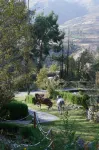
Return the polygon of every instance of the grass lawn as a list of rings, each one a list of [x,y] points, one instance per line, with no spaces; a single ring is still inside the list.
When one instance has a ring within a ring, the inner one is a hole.
[[[83,110],[79,109],[80,110],[69,111],[69,117],[68,121],[70,125],[70,130],[72,130],[76,132],[76,135],[81,137],[86,141],[91,141],[98,137],[99,136],[98,132],[99,134],[99,124],[97,123],[91,122],[86,120]],[[60,121],[56,121],[52,123],[43,124],[44,127],[47,128],[53,128],[54,131],[58,132],[62,130],[64,130],[64,121],[63,121],[65,117],[63,115],[63,120],[62,117],[61,116]]]
[[[99,130],[99,124],[97,123],[95,123],[91,121],[91,122],[86,120],[86,118],[84,110],[80,108],[81,109],[75,110],[69,110],[69,123],[71,126],[71,130],[74,130],[75,131],[77,136],[79,135],[84,139],[87,141],[91,141],[96,137],[98,136]],[[27,104],[29,107],[35,110],[37,110],[45,112],[55,115],[61,119],[58,121],[57,121],[50,123],[42,124],[42,125],[45,129],[46,130],[50,129],[48,128],[53,128],[53,131],[58,132],[60,132],[63,128],[64,130],[64,125],[63,121],[64,115],[60,115],[57,110],[56,102],[54,101],[53,100],[54,106],[53,104],[53,108],[51,108],[48,112],[47,106],[43,105],[42,106],[41,110],[40,109],[37,105],[31,104]],[[25,99],[21,97],[19,98],[17,99],[19,100],[23,100]]]

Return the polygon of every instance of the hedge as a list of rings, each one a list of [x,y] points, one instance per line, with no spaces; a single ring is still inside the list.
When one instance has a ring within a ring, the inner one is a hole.
[[[28,114],[28,106],[25,104],[21,102],[19,102],[15,100],[12,101],[6,105],[5,106],[4,108],[8,111],[10,116],[9,116],[11,120],[15,120],[23,118],[27,116]]]
[[[74,104],[82,105],[86,110],[88,107],[88,102],[89,96],[86,94],[81,94],[83,95],[79,94],[75,94],[68,92],[58,92],[58,95],[60,95],[66,100]]]

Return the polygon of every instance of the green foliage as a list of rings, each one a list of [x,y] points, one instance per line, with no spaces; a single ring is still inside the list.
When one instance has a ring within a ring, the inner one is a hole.
[[[58,92],[54,90],[56,89],[52,87],[54,86],[49,85],[47,89],[48,93],[48,96],[51,98],[56,99],[56,98],[58,94]]]
[[[8,90],[6,85],[6,87],[4,86],[0,86],[0,109],[7,103],[11,101],[11,100],[14,96],[13,91]]]
[[[34,103],[32,101],[33,96],[31,95],[27,95],[25,99],[26,104],[27,103],[32,103],[30,104]]]
[[[0,126],[0,130],[3,130],[5,132],[11,132],[16,133],[19,129],[20,125],[13,123],[2,123],[1,121]]]
[[[0,142],[0,148],[1,150],[5,150],[6,148],[6,147],[3,142]]]
[[[26,75],[26,71],[28,67],[28,69],[27,73],[29,74],[30,68],[30,61],[27,60],[30,60],[30,40],[28,39],[29,35],[28,13],[25,3],[22,1],[16,1],[12,0],[8,1],[4,0],[0,0],[0,43],[0,92],[2,87],[3,90],[4,88],[3,93],[4,97],[2,98],[1,94],[0,97],[0,101],[3,103],[8,102],[9,99],[11,100],[12,97],[9,98],[9,96],[12,92],[14,92],[17,88],[16,84],[15,79],[25,72]],[[25,81],[29,80],[28,75],[25,76]],[[32,67],[33,69],[33,64]]]
[[[32,97],[32,102],[35,106],[36,103],[36,101],[35,97]]]
[[[36,104],[36,100],[34,96],[32,95],[27,95],[25,99],[26,103],[34,104],[35,105]]]
[[[86,50],[82,52],[80,58],[79,56],[76,62],[77,69],[78,71],[77,72],[79,79],[87,80],[90,81],[92,79],[93,75],[91,74],[93,74],[91,70],[91,67],[94,61],[94,58],[92,53],[90,53],[90,52],[87,48]]]
[[[55,72],[59,70],[59,68],[57,64],[52,64],[49,69],[50,72]]]
[[[22,128],[20,130],[21,135],[26,138],[28,138],[33,135],[33,131],[32,128],[26,127]]]
[[[81,95],[79,94],[75,94],[68,92],[57,92],[57,95],[61,95],[64,99],[74,104],[77,104],[83,106],[84,109],[87,109],[88,108],[88,104],[89,96],[86,94]]]
[[[49,51],[52,49],[50,48],[54,49],[53,44],[54,42],[56,46],[57,45],[60,43],[61,39],[63,39],[64,38],[63,33],[59,31],[59,26],[57,22],[58,19],[57,14],[56,16],[53,12],[51,13],[50,14],[45,16],[43,13],[37,16],[36,17],[34,21],[34,23],[31,27],[31,38],[33,38],[34,44],[33,49],[32,51],[35,57],[35,60],[37,64],[37,67],[38,71],[42,68],[45,58],[49,55]]]
[[[59,137],[56,137],[55,144],[55,149],[60,150],[58,149],[67,150],[76,150],[77,149],[76,145],[77,147],[77,140],[78,138],[76,134],[75,130],[74,126],[75,127],[74,123],[71,124],[69,121],[69,118],[68,113],[67,111],[63,117],[63,122],[62,120],[63,128],[57,135]]]
[[[33,99],[36,98],[32,95],[27,95],[25,99],[26,103],[30,103],[30,104],[34,103],[35,100]]]
[[[47,68],[44,67],[44,69],[43,67],[37,75],[37,79],[36,83],[38,87],[42,89],[46,89],[47,85],[47,72],[48,72]]]
[[[38,139],[42,138],[42,135],[38,128],[33,128],[33,126],[31,127],[24,127],[20,128],[20,133],[22,136],[23,137],[26,139],[26,138],[31,139],[32,139],[33,142],[38,142]]]
[[[82,103],[81,101],[82,106],[86,109],[88,109],[88,101],[90,97],[86,94],[84,94],[82,98]]]
[[[25,104],[24,103],[13,100],[14,101],[12,101],[5,106],[4,107],[8,112],[9,110],[9,116],[11,120],[14,120],[23,118],[27,116],[28,114],[28,106]]]

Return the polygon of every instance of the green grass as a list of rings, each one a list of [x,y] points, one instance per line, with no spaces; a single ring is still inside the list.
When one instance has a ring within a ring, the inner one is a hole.
[[[91,122],[86,120],[85,111],[83,109],[80,109],[76,110],[70,110],[69,113],[69,124],[73,124],[73,126],[72,126],[74,131],[75,131],[77,136],[79,135],[84,139],[87,141],[91,141],[98,135],[99,131],[99,124],[97,123],[95,123],[91,121]],[[63,116],[58,113],[56,103],[57,102],[53,101],[54,103],[53,108],[51,108],[48,112],[47,106],[43,105],[42,104],[41,111],[40,108],[36,105],[32,104],[28,104],[28,108],[29,107],[35,110],[46,112],[57,116],[61,119],[58,121],[57,121],[50,123],[42,124],[42,125],[45,129],[46,130],[50,129],[48,128],[53,128],[53,131],[58,132],[60,132],[63,128],[64,130],[64,125],[62,120]]]
[[[77,136],[79,136],[83,138],[83,139],[87,141],[91,141],[94,140],[95,136],[96,138],[98,134],[99,136],[98,132],[99,134],[99,124],[97,123],[91,122],[86,120],[83,110],[80,109],[80,110],[69,111],[69,123],[71,126],[71,130],[75,131]],[[56,121],[52,123],[43,124],[43,127],[48,128],[54,128],[52,129],[56,132],[59,132],[64,129],[64,124],[62,118],[62,116],[60,121]]]
[[[25,100],[26,96],[19,96],[21,97],[17,96],[14,98],[19,101],[25,102]]]
[[[86,120],[85,111],[82,109],[78,109],[80,110],[70,110],[69,113],[69,123],[72,124],[73,124],[74,131],[75,131],[77,135],[79,135],[84,139],[87,141],[91,141],[98,135],[99,131],[99,124],[97,123],[91,122]],[[56,131],[61,131],[62,128],[63,130],[64,125],[62,121],[62,116],[58,113],[57,108],[55,105],[54,108],[48,111],[44,105],[41,110],[42,111],[55,115],[61,119],[58,121],[56,121],[52,123],[48,123],[44,124],[44,127],[50,129],[48,128],[53,128],[55,132]],[[36,107],[38,106],[34,106],[28,105],[32,108],[40,111],[40,108]]]

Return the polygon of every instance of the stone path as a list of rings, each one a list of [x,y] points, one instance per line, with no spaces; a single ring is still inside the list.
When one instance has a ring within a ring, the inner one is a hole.
[[[29,109],[29,114],[33,115],[33,112],[35,111],[37,116],[40,123],[45,123],[54,121],[59,120],[59,118],[55,116],[48,113],[39,111],[33,110],[30,108]]]

